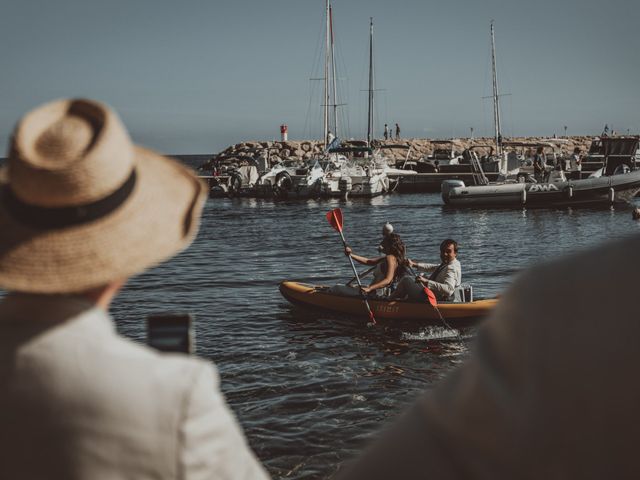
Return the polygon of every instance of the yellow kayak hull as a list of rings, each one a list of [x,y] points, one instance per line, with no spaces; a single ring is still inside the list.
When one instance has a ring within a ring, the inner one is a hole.
[[[308,307],[328,310],[345,314],[359,316],[368,315],[362,297],[341,295],[329,292],[327,287],[313,285],[290,281],[282,281],[279,287],[281,294],[292,303]],[[438,311],[427,302],[417,302],[401,300],[390,300],[369,298],[369,303],[376,319],[416,320],[425,321],[439,321]],[[487,315],[497,305],[497,299],[484,299],[466,303],[440,302],[437,307],[442,317],[449,321],[469,321],[478,319]]]

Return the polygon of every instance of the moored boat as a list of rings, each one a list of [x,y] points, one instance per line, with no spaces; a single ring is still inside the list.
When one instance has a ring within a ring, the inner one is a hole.
[[[445,204],[461,207],[520,207],[525,206],[542,207],[589,206],[603,206],[619,203],[629,203],[640,190],[640,169],[637,165],[636,158],[640,137],[612,137],[602,139],[604,151],[604,167],[601,176],[593,176],[583,179],[567,179],[562,172],[554,172],[541,182],[508,182],[474,186],[467,186],[461,181],[445,181],[442,185],[442,197]]]
[[[294,304],[356,316],[368,316],[361,297],[349,296],[331,292],[329,287],[313,285],[291,281],[284,281],[280,284],[279,289],[284,298]],[[427,302],[417,302],[405,300],[391,300],[379,297],[368,298],[368,300],[376,319],[401,320],[413,320],[436,324],[441,322],[438,312]],[[437,308],[444,319],[451,324],[472,322],[487,315],[497,305],[497,299],[484,299],[467,302],[439,302]]]

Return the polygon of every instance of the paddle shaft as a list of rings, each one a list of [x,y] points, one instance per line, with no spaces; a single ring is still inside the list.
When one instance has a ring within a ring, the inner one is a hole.
[[[460,334],[458,330],[451,327],[448,322],[447,323],[440,311],[436,305],[431,305],[436,311],[442,323],[445,327],[452,331],[455,331],[459,342],[463,342]],[[413,276],[417,277],[416,273],[415,272],[410,265],[406,265]]]
[[[370,318],[373,324],[377,323],[376,322],[373,312],[369,304],[365,294],[362,294],[362,298],[364,302],[368,312]],[[348,255],[349,260],[356,280],[360,289],[362,288],[361,282],[351,255]],[[343,245],[346,250],[347,244],[345,238],[343,234],[342,229],[338,229]],[[335,219],[335,213],[334,216]]]

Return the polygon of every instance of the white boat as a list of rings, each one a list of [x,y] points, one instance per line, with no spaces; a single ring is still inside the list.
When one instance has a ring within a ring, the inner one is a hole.
[[[327,168],[321,183],[321,191],[323,196],[332,197],[374,197],[389,191],[389,180],[386,173],[388,166],[382,161],[376,161],[372,150],[367,147],[342,147],[333,149],[329,153],[343,155],[348,159],[344,163]]]
[[[445,204],[460,207],[554,207],[577,206],[603,206],[619,203],[629,203],[640,190],[640,170],[636,161],[640,137],[614,137],[602,139],[604,155],[604,166],[601,176],[582,179],[567,179],[562,170],[552,170],[541,183],[535,181],[498,183],[475,186],[466,186],[463,181],[449,180],[442,182],[442,197]]]
[[[390,183],[387,173],[389,167],[387,159],[378,151],[374,152],[371,147],[374,128],[374,107],[373,94],[374,90],[373,61],[373,20],[371,17],[369,31],[370,35],[369,50],[369,75],[368,124],[367,139],[364,146],[356,146],[333,148],[328,151],[332,154],[347,156],[346,162],[326,170],[322,183],[322,192],[324,196],[333,197],[374,197],[390,191]]]
[[[432,140],[431,143],[435,146],[433,152],[425,158],[425,161],[433,163],[437,167],[441,165],[455,165],[459,164],[462,157],[461,153],[456,151],[454,142],[451,140]]]
[[[286,161],[277,164],[261,175],[255,184],[253,194],[258,197],[275,198],[285,198],[289,199],[298,198],[315,198],[319,196],[321,191],[321,180],[324,175],[324,171],[318,160],[305,163],[298,161]]]

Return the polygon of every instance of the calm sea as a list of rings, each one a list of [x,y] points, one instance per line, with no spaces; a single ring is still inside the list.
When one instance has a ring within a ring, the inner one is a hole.
[[[278,294],[278,283],[286,278],[324,284],[343,282],[352,276],[337,233],[328,226],[324,214],[339,205],[344,211],[345,235],[357,254],[375,255],[382,225],[389,220],[404,238],[411,258],[437,262],[439,241],[449,236],[458,240],[464,280],[473,284],[476,296],[492,296],[501,292],[518,272],[529,265],[639,231],[640,224],[631,220],[630,208],[591,210],[457,210],[443,207],[439,194],[389,195],[370,200],[278,202],[248,199],[213,199],[207,202],[199,236],[190,248],[172,260],[130,281],[112,309],[121,333],[144,342],[144,318],[152,312],[185,311],[195,314],[198,354],[215,362],[221,373],[222,387],[254,450],[274,478],[328,478],[340,464],[358,453],[374,433],[420,394],[465,360],[473,340],[473,330],[465,332],[463,343],[439,339],[444,333],[441,328],[418,325],[366,328],[362,319],[311,313],[292,307]]]

